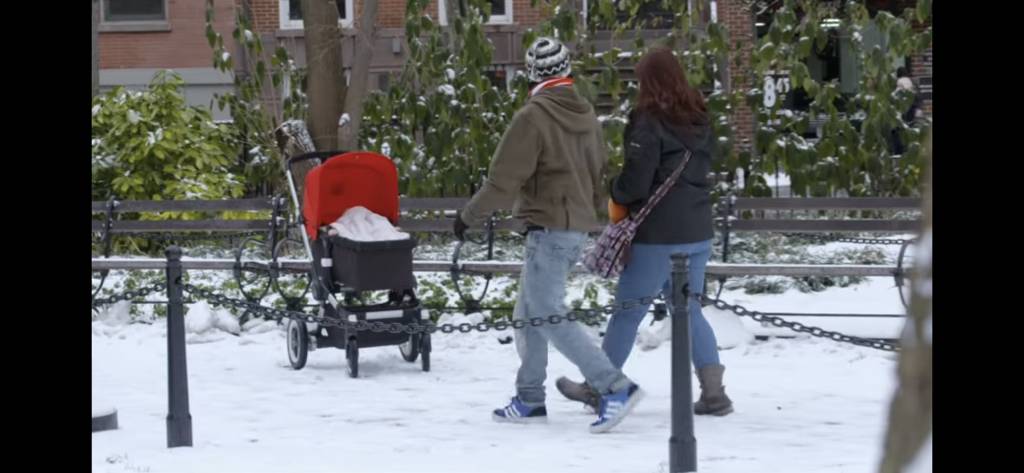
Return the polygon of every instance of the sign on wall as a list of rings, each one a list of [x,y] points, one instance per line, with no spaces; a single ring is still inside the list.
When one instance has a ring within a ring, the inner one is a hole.
[[[770,108],[774,107],[779,100],[783,100],[782,108],[791,108],[792,104],[792,97],[788,94],[792,90],[788,71],[782,71],[778,72],[770,71],[764,76],[763,91],[763,107]]]

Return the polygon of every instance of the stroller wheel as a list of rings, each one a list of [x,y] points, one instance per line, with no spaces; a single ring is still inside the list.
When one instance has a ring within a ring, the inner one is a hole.
[[[421,356],[421,363],[422,371],[427,372],[431,371],[430,370],[431,337],[429,333],[424,333],[419,341]]]
[[[412,334],[407,341],[399,345],[400,352],[404,360],[408,362],[415,362],[420,352],[420,340],[421,336],[417,334]]]
[[[298,370],[303,368],[307,360],[309,345],[309,337],[306,322],[289,319],[286,330],[287,348],[289,361],[294,370]]]
[[[348,370],[350,377],[354,378],[358,378],[358,345],[355,338],[350,338],[346,345],[346,355]]]

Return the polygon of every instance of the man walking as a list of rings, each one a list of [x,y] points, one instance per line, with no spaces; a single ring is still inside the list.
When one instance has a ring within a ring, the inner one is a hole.
[[[526,65],[531,87],[529,100],[514,116],[497,149],[484,184],[456,218],[454,232],[461,241],[468,226],[480,226],[493,211],[512,207],[516,217],[526,221],[527,227],[525,257],[513,317],[520,320],[566,313],[564,301],[568,274],[579,259],[589,231],[598,225],[596,207],[604,204],[603,185],[607,156],[600,125],[590,104],[574,91],[568,48],[554,38],[540,38],[531,45],[526,54]],[[592,433],[607,432],[628,414],[644,394],[639,387],[617,369],[577,322],[563,322],[517,329],[515,340],[521,363],[516,380],[516,395],[507,406],[493,411],[494,421],[522,423],[546,422],[545,387],[548,341],[579,368],[587,380],[601,395],[597,420],[589,426]]]

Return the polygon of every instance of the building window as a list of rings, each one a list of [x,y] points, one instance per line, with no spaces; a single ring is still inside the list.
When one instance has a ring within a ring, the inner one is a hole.
[[[641,0],[637,9],[636,16],[636,26],[648,30],[670,30],[675,22],[675,11],[670,7],[664,6],[660,0]],[[626,23],[633,16],[629,11],[619,10],[615,9],[615,18],[617,23]],[[583,8],[599,8],[598,2],[594,2]],[[687,7],[692,11],[693,6],[687,3]]]
[[[171,30],[168,13],[167,0],[100,0],[100,22],[98,26],[98,32],[108,33],[127,32],[166,32]]]
[[[280,29],[303,29],[303,24],[301,6],[301,0],[279,0]],[[352,23],[353,0],[336,0],[339,14],[339,21],[342,27],[351,27]]]
[[[490,0],[491,6],[492,6],[491,13],[491,17],[507,17],[509,12],[511,11],[511,0]]]
[[[511,24],[513,21],[513,0],[489,0],[491,4],[491,14],[486,23],[490,25],[495,24]],[[447,14],[445,2],[449,0],[438,0],[438,13],[439,23],[444,26],[448,24],[447,19]],[[456,4],[454,9],[458,10],[458,4]]]
[[[149,22],[156,21],[163,22],[167,20],[166,0],[101,0],[103,14],[102,18],[104,22]]]

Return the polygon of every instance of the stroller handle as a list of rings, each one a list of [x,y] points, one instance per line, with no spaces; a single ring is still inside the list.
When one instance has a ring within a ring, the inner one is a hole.
[[[287,165],[289,170],[293,164],[300,162],[314,159],[318,159],[322,160],[345,153],[348,151],[338,150],[332,151],[320,151],[305,153],[292,157],[287,160]]]

